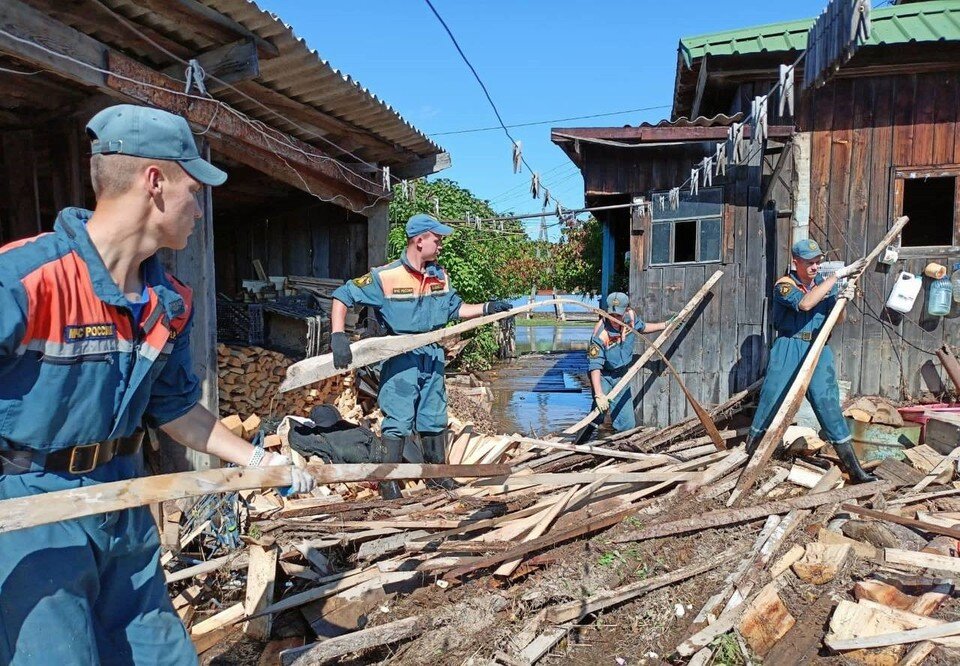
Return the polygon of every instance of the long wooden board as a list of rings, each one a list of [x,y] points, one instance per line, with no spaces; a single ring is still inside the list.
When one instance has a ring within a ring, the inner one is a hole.
[[[684,322],[711,290],[714,285],[724,273],[718,270],[711,276],[676,316],[674,320],[668,324],[655,340],[620,379],[607,395],[611,399],[625,389],[633,378],[658,350]],[[585,417],[573,425],[564,430],[564,434],[575,434],[591,423],[601,413],[595,408]]]
[[[731,506],[737,502],[751,489],[763,467],[769,460],[791,422],[802,402],[822,352],[847,303],[847,298],[838,298],[827,319],[821,328],[805,356],[796,376],[747,466],[742,473],[726,505]],[[883,239],[866,257],[867,268],[887,246],[893,243],[909,220],[905,216],[897,219]],[[853,282],[859,281],[859,275]]]
[[[185,472],[138,478],[22,497],[0,501],[0,533],[175,499],[214,493],[289,486],[292,480],[292,467],[286,466],[240,467],[212,469],[199,472]],[[307,469],[320,484],[367,481],[400,480],[453,477],[464,478],[505,476],[511,473],[510,465],[447,465],[395,464],[376,464],[308,465]]]

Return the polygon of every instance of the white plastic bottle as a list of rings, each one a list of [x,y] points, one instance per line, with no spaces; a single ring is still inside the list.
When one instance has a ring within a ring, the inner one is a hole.
[[[886,307],[902,313],[909,313],[914,306],[916,299],[922,288],[922,281],[920,277],[911,273],[905,271],[901,271],[897,278],[893,288],[886,302]]]

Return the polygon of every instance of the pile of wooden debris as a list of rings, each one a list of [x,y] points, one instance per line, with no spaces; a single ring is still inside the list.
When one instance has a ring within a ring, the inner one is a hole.
[[[960,634],[952,578],[960,569],[960,483],[953,483],[960,442],[960,417],[937,414],[936,444],[910,448],[904,461],[888,458],[866,464],[882,481],[864,485],[846,485],[827,448],[806,431],[788,430],[782,456],[766,466],[751,492],[732,508],[724,506],[747,460],[736,415],[752,396],[747,390],[711,411],[729,448],[718,450],[695,418],[660,431],[641,429],[581,445],[475,432],[471,424],[455,424],[450,463],[510,463],[510,476],[470,480],[452,493],[409,482],[400,501],[382,502],[372,483],[321,486],[311,498],[284,499],[274,492],[242,493],[234,504],[235,520],[206,508],[204,515],[191,516],[192,506],[183,506],[165,540],[176,552],[164,556],[174,603],[208,664],[219,654],[233,663],[319,664],[354,656],[355,663],[418,663],[527,664],[562,653],[566,663],[655,663],[671,657],[692,663],[797,663],[846,659],[862,663],[955,663]],[[230,550],[218,546],[229,529],[241,530],[244,547]]]

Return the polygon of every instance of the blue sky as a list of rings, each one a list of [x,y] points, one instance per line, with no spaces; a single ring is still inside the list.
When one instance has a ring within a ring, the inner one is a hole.
[[[815,16],[826,6],[826,0],[738,0],[609,1],[432,0],[489,89],[507,125],[657,106],[650,111],[555,124],[559,126],[620,126],[669,117],[679,37]],[[512,173],[510,144],[502,130],[450,135],[439,133],[497,125],[496,118],[473,77],[423,0],[369,0],[353,3],[310,0],[257,0],[258,5],[278,15],[327,60],[376,94],[452,154],[453,167],[439,174],[457,181],[502,211],[537,212],[541,207],[529,196],[529,175]],[[549,139],[550,124],[510,130],[522,143],[525,157],[554,195],[568,208],[583,205],[583,184],[577,169]]]

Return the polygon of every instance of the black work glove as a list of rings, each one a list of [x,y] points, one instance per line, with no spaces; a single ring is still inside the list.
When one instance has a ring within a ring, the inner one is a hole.
[[[486,315],[510,311],[512,308],[511,304],[506,301],[500,300],[492,300],[484,303],[483,314]]]
[[[353,359],[352,353],[349,340],[345,332],[334,332],[331,336],[331,346],[333,354],[334,366],[338,369],[343,369],[348,368]]]

